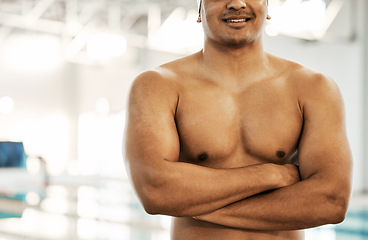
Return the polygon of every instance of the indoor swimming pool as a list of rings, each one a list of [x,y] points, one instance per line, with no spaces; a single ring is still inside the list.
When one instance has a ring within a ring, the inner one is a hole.
[[[34,192],[25,194],[24,201],[18,196],[17,200],[2,199],[0,203],[1,217],[11,217],[0,219],[0,240],[32,239],[36,240],[98,240],[103,239],[122,240],[169,240],[170,217],[149,215],[145,213],[132,191],[129,183],[125,181],[107,179],[103,181],[97,181],[97,185],[66,186],[62,185],[51,185],[46,188],[44,193],[40,193],[39,198]],[[368,240],[368,202],[367,197],[354,197],[352,201],[345,221],[338,225],[329,225],[313,229],[306,230],[306,240]]]

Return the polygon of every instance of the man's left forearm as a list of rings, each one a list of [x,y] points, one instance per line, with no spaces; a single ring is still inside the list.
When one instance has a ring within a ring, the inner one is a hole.
[[[333,182],[320,178],[317,174],[309,178],[290,186],[251,197],[227,206],[212,213],[196,217],[195,218],[201,220],[230,227],[254,230],[294,230],[310,228],[326,224],[332,224],[339,223],[344,220],[350,194],[349,187],[337,186]]]

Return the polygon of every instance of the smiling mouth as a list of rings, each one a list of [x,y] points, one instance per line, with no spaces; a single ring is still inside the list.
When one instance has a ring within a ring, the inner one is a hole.
[[[251,20],[253,18],[245,18],[241,19],[225,19],[224,21],[228,23],[234,23],[247,22]]]

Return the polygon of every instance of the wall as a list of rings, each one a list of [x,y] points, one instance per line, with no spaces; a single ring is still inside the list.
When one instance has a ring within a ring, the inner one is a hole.
[[[48,48],[48,44],[57,44],[57,40],[51,37],[39,40],[33,39],[31,36],[27,38],[22,34],[15,32],[3,41],[0,48],[0,97],[9,96],[14,100],[15,110],[8,114],[0,114],[0,140],[23,141],[28,155],[42,156],[49,164],[51,171],[58,171],[64,167],[68,160],[76,156],[76,124],[75,120],[76,112],[75,70],[74,65],[62,62],[59,54],[55,52],[49,55],[50,51],[55,51],[55,46]]]

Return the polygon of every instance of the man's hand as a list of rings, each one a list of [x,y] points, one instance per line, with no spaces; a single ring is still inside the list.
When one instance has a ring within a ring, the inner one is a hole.
[[[300,181],[300,175],[298,166],[297,166],[293,164],[285,164],[280,166],[284,168],[284,172],[283,172],[281,177],[284,181],[284,185],[281,187],[284,187],[292,185]]]

